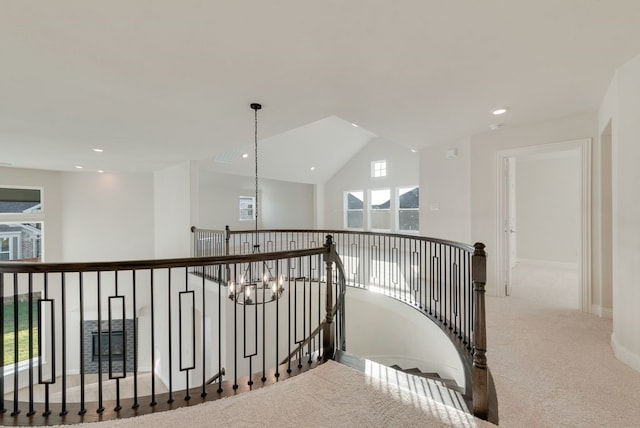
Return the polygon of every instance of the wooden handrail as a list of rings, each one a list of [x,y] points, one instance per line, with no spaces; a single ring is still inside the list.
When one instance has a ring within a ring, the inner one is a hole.
[[[429,242],[448,246],[461,249],[473,254],[474,246],[454,241],[437,238],[414,235],[409,235],[394,233],[389,233],[365,231],[342,230],[334,229],[316,229],[312,230],[306,229],[260,229],[259,233],[310,233],[308,232],[336,235],[353,235],[374,236],[398,238],[405,238],[410,237],[419,241]],[[230,235],[255,233],[255,230],[230,230]]]
[[[58,273],[62,272],[117,271],[153,269],[169,268],[192,267],[241,263],[247,263],[299,257],[321,254],[327,251],[325,247],[319,247],[310,249],[282,251],[267,253],[234,255],[224,256],[176,258],[145,260],[102,262],[68,262],[52,263],[0,262],[0,272],[9,273],[44,273],[49,272]]]

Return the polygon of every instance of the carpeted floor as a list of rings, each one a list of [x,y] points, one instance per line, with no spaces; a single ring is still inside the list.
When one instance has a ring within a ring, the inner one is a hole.
[[[236,396],[187,408],[126,419],[98,423],[101,428],[111,428],[128,426],[162,428],[189,427],[295,427],[488,427],[493,425],[474,418],[466,413],[426,397],[422,386],[417,387],[399,382],[388,382],[388,376],[380,373],[381,367],[377,367],[368,375],[332,361],[330,361],[310,371],[280,383]],[[89,424],[80,424],[89,427],[97,425]]]
[[[617,360],[610,347],[611,321],[568,308],[571,302],[556,299],[552,288],[562,288],[559,295],[566,295],[566,287],[572,285],[556,280],[571,277],[566,275],[549,275],[549,269],[528,269],[519,271],[520,280],[514,284],[512,296],[505,298],[489,297],[487,302],[489,363],[496,384],[500,410],[500,425],[507,427],[640,427],[640,374]]]
[[[570,273],[551,274],[548,269],[520,270],[518,279],[509,298],[489,297],[487,301],[488,335],[488,360],[496,384],[500,409],[500,425],[506,427],[548,428],[563,427],[640,427],[640,374],[615,359],[610,346],[611,321],[571,309],[576,304],[572,297],[574,276]],[[440,402],[425,398],[418,388],[395,382],[389,384],[378,368],[364,374],[334,362],[330,362],[309,372],[264,389],[211,403],[125,420],[100,423],[100,427],[138,426],[155,428],[185,426],[199,427],[218,426],[289,426],[390,427],[491,426]]]

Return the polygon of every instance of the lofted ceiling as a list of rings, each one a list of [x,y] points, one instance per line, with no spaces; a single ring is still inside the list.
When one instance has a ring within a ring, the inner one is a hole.
[[[633,0],[384,0],[271,0],[208,1],[204,0],[3,0],[0,4],[0,165],[70,171],[81,165],[85,171],[153,171],[182,161],[197,160],[208,168],[251,174],[242,153],[252,154],[254,115],[248,104],[260,101],[259,132],[262,176],[300,182],[322,182],[374,137],[413,149],[452,141],[489,130],[497,122],[507,127],[596,111],[616,68],[640,52],[640,2]],[[507,105],[510,111],[498,118],[491,116],[491,109]]]

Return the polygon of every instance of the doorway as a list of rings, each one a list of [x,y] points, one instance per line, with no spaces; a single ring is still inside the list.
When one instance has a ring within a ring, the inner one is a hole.
[[[497,268],[499,289],[505,297],[517,292],[519,296],[526,296],[540,300],[544,299],[564,307],[589,311],[591,298],[589,287],[590,263],[589,257],[590,245],[590,140],[579,140],[504,151],[498,152],[498,204],[498,247]]]

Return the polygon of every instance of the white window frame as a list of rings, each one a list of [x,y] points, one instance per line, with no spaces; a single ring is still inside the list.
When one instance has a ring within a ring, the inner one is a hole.
[[[255,215],[256,203],[255,196],[239,196],[239,221],[251,221],[255,220]],[[249,208],[243,208],[243,203],[247,200],[251,200],[251,215],[243,215],[243,210],[249,210]]]
[[[377,160],[371,162],[371,177],[374,178],[379,178],[386,177],[387,175],[387,161],[385,160]]]
[[[366,207],[367,211],[367,217],[369,228],[369,230],[379,232],[391,232],[393,229],[393,218],[391,214],[393,207],[392,193],[391,188],[385,187],[386,188],[370,189],[367,192],[368,199]],[[385,190],[389,192],[389,201],[390,207],[387,209],[372,209],[372,193],[380,190]],[[387,212],[389,217],[389,229],[384,229],[374,228],[372,220],[371,215],[373,211],[378,212]]]
[[[0,184],[0,188],[17,189],[38,190],[40,193],[40,204],[37,205],[21,213],[0,213],[0,223],[38,223],[41,225],[40,232],[40,259],[43,263],[45,259],[45,214],[44,210],[45,206],[44,202],[44,188],[40,187],[6,185],[5,185]]]
[[[365,208],[367,203],[366,198],[367,192],[364,190],[351,190],[343,192],[343,219],[344,229],[349,230],[365,230]],[[362,193],[363,209],[349,209],[348,204],[348,195],[354,193]],[[360,228],[349,227],[348,220],[348,216],[349,212],[360,212],[362,217],[362,227]]]
[[[400,186],[396,187],[396,195],[395,193],[396,207],[395,211],[396,223],[398,232],[409,234],[419,234],[420,224],[418,219],[418,230],[413,230],[401,229],[400,214],[401,211],[417,211],[419,219],[420,203],[418,204],[418,208],[400,208],[400,189],[415,188],[420,189],[419,185],[409,185],[407,186]]]
[[[9,240],[9,246],[8,251],[3,251],[0,243],[0,254],[7,253],[9,254],[9,259],[5,259],[8,260],[14,260],[21,259],[22,247],[21,236],[21,232],[9,232],[5,233],[0,233],[0,241],[7,239]],[[15,253],[15,258],[10,257]],[[5,260],[1,258],[0,260]],[[13,244],[17,243],[17,245]]]

